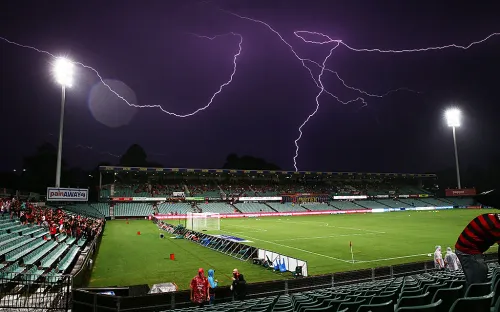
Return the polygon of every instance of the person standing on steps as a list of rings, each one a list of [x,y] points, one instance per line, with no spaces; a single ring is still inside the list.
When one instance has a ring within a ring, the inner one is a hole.
[[[193,278],[190,284],[191,293],[190,294],[190,298],[192,302],[198,304],[199,307],[203,307],[206,301],[209,301],[209,284],[207,279],[204,275],[204,271],[203,268],[200,268],[197,275]]]
[[[232,284],[230,288],[232,292],[233,296],[233,300],[244,300],[246,296],[246,281],[243,275],[244,274],[239,273],[238,269],[234,269],[233,272]]]
[[[213,269],[209,269],[208,272],[209,291],[209,303],[211,306],[214,302],[215,294],[215,289],[217,288],[218,284],[218,280],[214,278],[214,271]]]

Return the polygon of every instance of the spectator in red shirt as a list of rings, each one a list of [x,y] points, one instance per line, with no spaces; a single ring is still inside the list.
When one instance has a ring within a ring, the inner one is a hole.
[[[483,214],[473,219],[465,228],[460,235],[455,246],[456,252],[462,266],[467,286],[474,283],[482,283],[487,281],[488,268],[483,255],[492,245],[500,243],[500,214],[493,213]],[[500,256],[500,247],[497,254]]]
[[[53,224],[50,229],[51,239],[54,240],[55,240],[55,236],[57,232],[57,227]]]
[[[201,267],[198,271],[198,275],[193,278],[190,285],[191,293],[190,297],[191,301],[197,304],[201,307],[203,307],[206,301],[210,300],[208,289],[209,289],[209,284],[208,280],[204,275],[204,271]]]

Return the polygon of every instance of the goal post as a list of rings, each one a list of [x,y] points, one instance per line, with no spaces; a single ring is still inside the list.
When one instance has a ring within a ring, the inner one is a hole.
[[[200,213],[196,213],[188,212],[186,220],[186,228],[195,231],[203,231],[220,230],[220,213],[212,213],[208,212]]]

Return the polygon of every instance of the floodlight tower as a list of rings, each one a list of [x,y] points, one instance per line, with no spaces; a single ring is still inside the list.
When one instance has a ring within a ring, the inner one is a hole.
[[[56,82],[60,84],[62,92],[60,122],[59,131],[58,152],[57,157],[56,178],[55,187],[59,188],[60,186],[61,171],[62,151],[63,132],[64,118],[64,114],[66,87],[71,87],[73,82],[73,69],[74,65],[71,61],[65,58],[61,57],[62,58],[57,58],[53,68],[53,72]]]
[[[461,112],[459,109],[455,108],[449,108],[445,113],[445,118],[449,127],[452,127],[455,157],[456,171],[457,179],[457,183],[458,189],[461,189],[461,184],[459,166],[458,153],[457,149],[456,134],[456,128],[460,126],[461,116]]]

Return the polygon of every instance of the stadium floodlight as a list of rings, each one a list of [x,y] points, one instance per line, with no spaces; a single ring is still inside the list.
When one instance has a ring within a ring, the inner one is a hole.
[[[447,123],[449,127],[458,127],[460,126],[461,116],[461,112],[459,109],[455,108],[450,108],[452,109],[448,109],[445,113],[445,116]]]
[[[454,146],[455,158],[456,171],[457,179],[457,183],[458,189],[461,189],[461,183],[459,167],[458,154],[456,138],[456,128],[460,126],[461,116],[461,112],[459,109],[455,108],[449,108],[445,113],[445,118],[449,127],[452,127],[453,137]]]
[[[66,87],[71,87],[73,83],[73,74],[74,64],[69,60],[63,57],[59,57],[61,58],[57,58],[54,64],[53,71],[56,82],[60,84],[62,92],[61,107],[60,125],[59,132],[58,153],[57,157],[56,178],[55,187],[59,188],[60,186],[61,169],[62,153],[63,129],[64,121],[64,113],[65,99]]]
[[[73,73],[74,63],[69,60],[63,57],[61,57],[56,59],[53,69],[54,75],[56,82],[60,84],[64,87],[71,87],[73,82]]]

